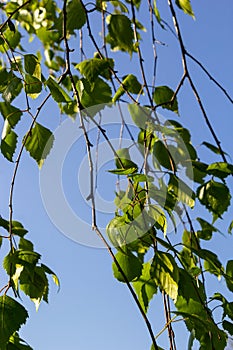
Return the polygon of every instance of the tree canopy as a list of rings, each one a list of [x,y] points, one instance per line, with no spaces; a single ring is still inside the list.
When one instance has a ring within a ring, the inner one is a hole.
[[[233,221],[226,221],[224,216],[231,206],[231,183],[233,172],[232,160],[212,122],[195,77],[197,71],[224,96],[226,104],[232,104],[233,100],[230,94],[201,61],[190,52],[182,31],[182,19],[194,21],[195,15],[190,0],[167,0],[165,19],[158,1],[127,0],[123,1],[41,0],[15,0],[1,3],[0,48],[1,53],[0,80],[0,113],[2,117],[1,155],[9,171],[8,200],[4,204],[4,214],[0,218],[0,246],[5,255],[2,262],[6,277],[1,279],[0,312],[0,350],[33,349],[20,336],[19,330],[28,320],[29,315],[24,304],[23,294],[30,298],[38,309],[42,301],[48,302],[49,282],[51,278],[59,290],[60,283],[57,274],[43,262],[41,255],[35,251],[33,242],[28,239],[27,223],[14,216],[15,203],[14,199],[19,171],[24,172],[23,158],[26,154],[39,166],[42,196],[49,215],[61,230],[66,230],[65,215],[72,222],[63,205],[59,191],[63,191],[61,169],[73,144],[80,139],[78,154],[87,159],[88,167],[76,156],[82,172],[79,178],[80,191],[84,182],[88,189],[85,200],[91,208],[84,230],[80,219],[80,235],[64,233],[74,240],[87,245],[105,247],[112,259],[113,276],[128,289],[145,324],[151,343],[151,350],[161,350],[159,335],[166,332],[170,350],[180,348],[175,339],[175,322],[184,322],[189,339],[189,350],[197,340],[201,349],[223,350],[233,332],[233,303],[228,297],[233,291],[233,259],[222,263],[218,255],[220,247],[213,248],[214,235],[221,234],[218,222],[225,221],[225,236],[232,233]],[[207,138],[193,142],[193,130],[183,124],[183,105],[189,103],[194,100],[198,108],[200,129],[206,128]],[[158,320],[162,331],[156,335],[148,315],[151,300],[155,294],[160,294],[165,313],[165,321]],[[158,33],[165,33],[173,43],[172,69],[177,73],[172,78],[160,69],[160,51],[164,58],[167,43],[160,41]],[[114,185],[113,210],[98,200],[98,189],[101,184],[106,186]],[[209,290],[210,276],[216,283],[215,294]],[[50,108],[57,108],[56,121],[51,121]],[[107,181],[101,173],[103,165],[108,174]],[[100,212],[108,213],[107,219],[102,219]],[[218,288],[220,278],[224,283],[224,287]]]

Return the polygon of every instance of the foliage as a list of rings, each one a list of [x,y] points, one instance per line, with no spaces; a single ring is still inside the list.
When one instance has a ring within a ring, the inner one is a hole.
[[[153,296],[160,291],[166,312],[165,327],[169,333],[170,349],[174,349],[173,319],[177,317],[184,322],[190,335],[190,350],[194,339],[199,341],[201,349],[224,349],[229,335],[233,335],[233,304],[219,292],[209,296],[204,274],[209,273],[215,278],[224,278],[228,292],[233,292],[233,260],[229,260],[224,268],[216,253],[203,247],[211,241],[214,233],[219,232],[217,222],[229,208],[232,199],[227,180],[233,174],[233,167],[211,125],[189,71],[188,57],[204,68],[185,48],[176,13],[180,10],[194,18],[190,0],[167,1],[180,47],[183,66],[183,74],[175,89],[166,85],[158,86],[153,82],[151,86],[146,77],[141,48],[144,38],[144,25],[138,20],[142,5],[141,0],[115,1],[98,0],[92,9],[81,0],[64,1],[61,9],[54,0],[15,0],[0,4],[3,21],[0,27],[0,49],[2,56],[0,71],[0,111],[3,121],[1,152],[6,161],[12,162],[13,169],[9,203],[9,219],[0,218],[0,225],[3,231],[0,243],[9,244],[9,251],[2,263],[8,277],[8,283],[1,287],[0,306],[0,349],[31,349],[29,345],[21,339],[17,333],[28,317],[25,307],[16,300],[22,292],[34,302],[37,310],[41,301],[48,302],[48,275],[52,276],[55,283],[59,286],[59,281],[55,273],[40,261],[41,255],[34,251],[33,243],[26,238],[27,231],[20,222],[14,220],[13,213],[15,181],[24,151],[28,152],[41,168],[53,145],[54,139],[53,132],[38,122],[41,111],[46,108],[48,100],[53,100],[62,114],[72,118],[78,114],[87,146],[87,151],[91,162],[90,142],[86,124],[93,122],[105,139],[111,142],[96,117],[106,103],[114,103],[117,107],[124,98],[128,103],[128,109],[137,132],[137,144],[143,158],[143,164],[136,163],[129,148],[114,149],[115,169],[109,169],[113,179],[121,177],[127,179],[127,188],[116,192],[115,204],[116,208],[115,215],[107,226],[107,235],[114,248],[112,249],[95,223],[93,228],[104,242],[113,259],[113,274],[116,279],[127,285],[146,323],[152,342],[152,349],[161,349],[151,329],[147,314]],[[176,120],[181,113],[178,99],[184,80],[189,84],[216,144],[201,141],[213,154],[215,161],[208,164],[202,161],[192,143],[191,131]],[[122,76],[117,70],[119,53],[138,59],[140,69],[136,76],[129,64],[127,73]],[[86,57],[83,53],[82,40],[80,39],[81,57],[72,54],[72,45],[83,36],[96,51]],[[148,1],[152,16],[151,23],[166,29],[166,22],[162,20],[157,2]],[[91,14],[103,19],[102,43],[93,36]],[[177,232],[179,244],[172,243],[167,235],[167,230],[169,219]],[[163,124],[158,120],[157,111],[162,108],[174,117]],[[223,311],[220,323],[210,305],[212,301],[218,302]],[[25,43],[25,38],[40,44],[41,50],[31,52],[31,47]],[[24,135],[17,131],[17,124],[27,126],[26,117],[30,118],[30,126]],[[180,169],[184,170],[188,179],[193,180],[193,189],[180,177]],[[192,217],[196,204],[202,208],[203,217]],[[208,75],[232,103],[231,98],[216,80],[204,69]],[[93,187],[91,191],[94,224],[96,214]],[[97,105],[89,115],[83,109]],[[183,226],[177,230],[176,220],[180,220]],[[233,221],[229,225],[228,233],[232,233]],[[174,304],[175,310],[171,311],[170,302]],[[7,295],[12,289],[14,297]],[[23,95],[26,103],[23,107],[22,100]]]

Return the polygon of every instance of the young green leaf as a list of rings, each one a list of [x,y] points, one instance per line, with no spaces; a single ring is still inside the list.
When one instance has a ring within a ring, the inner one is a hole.
[[[176,96],[173,100],[174,95],[174,91],[167,86],[159,86],[157,87],[156,87],[153,93],[153,98],[156,104],[161,106],[163,108],[173,111],[178,114],[178,102]]]
[[[228,228],[228,233],[231,234],[232,234],[233,226],[233,220],[232,220]]]
[[[176,3],[178,7],[184,11],[184,13],[185,13],[191,16],[195,19],[195,18],[191,5],[190,0],[176,0]]]
[[[142,271],[142,264],[141,262],[134,254],[127,250],[123,251],[118,251],[115,256],[128,281],[132,281],[141,275]],[[119,270],[114,261],[112,265],[114,276],[115,278],[121,282],[126,282],[122,274]]]
[[[26,150],[30,153],[31,157],[37,161],[39,168],[41,168],[45,159],[49,153],[52,147],[54,139],[54,137],[49,129],[46,128],[38,123],[35,123],[35,125],[29,134],[27,133],[25,136],[26,140],[25,145]]]
[[[14,332],[18,331],[21,326],[25,323],[28,317],[28,314],[24,307],[16,301],[10,297],[6,295],[2,295],[4,296],[0,296],[0,316],[1,314],[0,321],[0,345],[2,349],[3,349],[6,344],[11,336],[12,336]]]
[[[149,303],[153,297],[157,292],[157,286],[154,280],[150,275],[150,270],[151,266],[149,262],[143,264],[143,268],[141,276],[134,282],[133,281],[133,286],[137,294],[138,298],[139,301],[145,313],[146,313],[148,309]]]
[[[127,16],[120,14],[113,14],[115,15],[110,15],[108,18],[108,29],[109,33],[106,39],[108,43],[110,43],[112,49],[114,50],[118,50],[127,51],[131,54],[132,54],[133,48],[133,43],[134,35],[130,20]]]

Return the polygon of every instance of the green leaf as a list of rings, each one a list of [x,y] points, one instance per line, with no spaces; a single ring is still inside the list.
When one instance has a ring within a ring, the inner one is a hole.
[[[138,170],[138,168],[137,164],[132,161],[131,160],[128,148],[122,148],[116,151],[116,152],[118,156],[119,157],[115,157],[115,163],[117,168],[121,170],[132,169],[136,169],[134,172]]]
[[[225,162],[217,162],[209,165],[206,170],[208,174],[218,177],[221,179],[223,179],[227,177],[228,176],[233,174],[233,165]]]
[[[4,296],[0,296],[0,336],[1,341],[0,345],[0,349],[4,349],[4,344],[5,346],[9,339],[13,334],[14,332],[18,331],[21,326],[25,323],[27,318],[28,318],[28,314],[24,307],[20,304],[10,297],[6,295],[2,295]]]
[[[5,52],[5,49],[8,50],[9,50],[9,46],[12,49],[14,49],[19,45],[20,41],[20,40],[22,36],[19,32],[20,31],[13,32],[8,28],[7,28],[4,33],[4,36],[7,42],[7,45],[4,40],[3,43],[3,45],[5,48],[6,49],[0,48],[1,53],[2,52]]]
[[[37,77],[26,74],[25,77],[25,91],[27,94],[29,96],[34,99],[38,97],[42,89],[42,83]]]
[[[113,98],[113,101],[114,103],[127,91],[131,93],[136,94],[142,93],[142,85],[138,82],[137,77],[132,74],[130,74],[123,78],[122,85],[124,86],[120,86],[118,90],[116,92]]]
[[[154,143],[153,150],[153,154],[154,156],[153,161],[154,165],[156,168],[161,165],[162,166],[169,170],[176,170],[176,166],[174,161],[169,151],[168,147],[166,147],[162,141],[158,139]]]
[[[17,124],[20,119],[22,115],[22,112],[17,108],[11,105],[10,103],[6,102],[0,102],[0,112],[5,120],[7,119],[8,122],[10,127],[13,128]]]
[[[133,43],[134,35],[133,30],[131,24],[131,22],[127,16],[120,14],[112,14],[114,15],[110,15],[107,19],[109,21],[108,25],[108,29],[109,33],[106,39],[109,44],[110,42],[111,48],[111,49],[116,50],[128,51],[131,54],[133,50]]]
[[[82,28],[86,22],[86,15],[84,7],[80,0],[73,0],[69,2],[67,8],[67,26],[66,26],[68,33],[72,34],[75,31],[73,30],[78,30]]]
[[[136,172],[137,172],[138,168],[136,167],[131,167],[133,168],[122,169],[108,170],[108,172],[118,175],[130,175]]]
[[[193,17],[194,19],[195,17],[192,9],[190,0],[176,0],[176,3],[178,7],[184,11],[184,13],[185,13]]]
[[[231,335],[233,335],[233,323],[230,322],[226,320],[223,320],[222,325],[225,330]]]
[[[52,276],[52,278],[54,282],[58,287],[60,290],[60,282],[58,276],[47,266],[43,264],[41,264],[42,269],[43,267],[44,272]]]
[[[150,272],[151,276],[155,281],[155,283],[159,286],[161,290],[166,292],[170,297],[172,299],[175,301],[177,300],[178,292],[179,270],[177,265],[172,255],[168,253],[160,251],[156,251],[151,267],[151,271]]]
[[[103,71],[114,67],[114,61],[111,59],[105,59],[94,58],[86,60],[85,60],[75,66],[85,78],[87,78],[89,82],[94,82],[99,75],[102,75]]]
[[[228,289],[232,292],[233,292],[233,260],[229,260],[227,263],[226,268],[226,273],[225,278]]]
[[[157,87],[156,87],[153,93],[153,98],[155,102],[157,105],[161,105],[161,107],[173,111],[178,114],[178,105],[177,98],[175,98],[171,103],[171,99],[172,101],[174,95],[174,91],[167,86],[159,86]]]
[[[173,196],[179,201],[187,205],[191,208],[193,208],[195,204],[195,194],[189,186],[183,181],[175,175],[174,174],[170,174],[170,177],[168,185],[168,192]]]
[[[163,24],[162,25],[160,13],[157,6],[157,2],[158,1],[154,0],[154,13],[157,21],[164,30],[165,28]]]
[[[28,232],[23,226],[20,222],[16,221],[12,221],[12,234],[18,235],[18,236],[22,237]],[[0,216],[0,226],[4,228],[8,233],[9,231],[9,221],[4,219]]]
[[[15,152],[17,144],[17,135],[12,129],[1,141],[1,146],[0,144],[1,152],[5,158],[12,162],[13,160],[13,156]]]
[[[219,230],[205,220],[204,220],[201,218],[197,218],[197,220],[199,223],[201,227],[201,230],[198,230],[197,233],[197,237],[206,240],[210,240],[212,237],[212,233],[215,232],[219,232]]]
[[[9,341],[6,347],[6,350],[33,350],[25,341],[20,338],[17,332],[15,332],[9,339]]]
[[[136,280],[138,281],[133,282],[133,286],[135,290],[138,297],[138,299],[145,313],[146,313],[148,309],[149,303],[153,297],[157,292],[157,285],[156,285],[154,280],[150,275],[150,270],[151,266],[149,262],[143,264],[143,268],[141,276]]]
[[[135,125],[144,130],[148,129],[147,128],[148,123],[150,119],[150,115],[151,111],[145,107],[143,107],[135,103],[136,104],[128,104],[128,109],[130,113],[132,119],[135,124]],[[143,135],[144,137],[144,132]]]
[[[125,249],[124,253],[123,250],[117,252],[115,256],[115,257],[129,282],[140,276],[142,272],[142,264],[140,260],[132,253],[126,249]],[[114,276],[115,278],[121,282],[125,282],[125,280],[114,261],[112,265]]]
[[[30,241],[22,237],[21,237],[19,241],[19,245],[18,246],[20,250],[33,251],[33,243]]]
[[[97,78],[91,85],[86,79],[82,79],[77,83],[77,87],[79,91],[81,99],[81,104],[86,108],[90,107],[95,106],[95,112],[97,113],[99,107],[101,110],[101,106],[97,106],[95,105],[105,104],[111,102],[112,98],[112,94],[110,86],[104,81],[100,78]]]
[[[206,146],[206,147],[216,154],[221,154],[220,149],[212,144],[207,142],[203,142],[202,145]],[[224,152],[222,152],[226,155],[228,153]]]
[[[9,80],[5,89],[2,94],[3,99],[7,102],[10,103],[19,95],[23,87],[23,85],[21,79],[20,79],[13,74],[12,73],[12,77],[10,81]]]
[[[37,78],[39,80],[41,80],[41,67],[38,59],[35,55],[31,54],[27,54],[25,55],[24,56],[24,68],[27,73],[31,76],[33,76]]]
[[[37,311],[39,306],[42,299],[43,298],[46,302],[47,300],[48,288],[48,280],[45,273],[43,268],[39,266],[35,266],[34,269],[25,269],[21,272],[20,277],[20,288],[24,293],[30,297],[35,304]]]
[[[72,100],[69,96],[55,80],[50,76],[46,82],[46,84],[48,87],[54,100],[57,102],[72,102]]]
[[[167,230],[167,220],[164,212],[160,206],[154,205],[150,204],[152,205],[149,205],[149,213],[148,211],[149,216],[152,218],[152,225],[156,227],[157,229],[161,229],[165,237]]]
[[[28,139],[26,139],[25,146],[26,150],[30,153],[31,157],[37,161],[39,168],[41,168],[45,159],[49,153],[52,147],[54,139],[54,137],[49,129],[46,128],[38,123],[35,123],[35,125],[29,134],[28,133],[24,136]]]
[[[221,216],[227,209],[230,204],[230,202],[231,196],[228,188],[225,184],[217,182],[213,180],[211,180],[200,186],[197,190],[197,195],[199,200],[208,210],[214,214],[214,218],[221,217]]]
[[[232,234],[233,226],[233,220],[232,220],[228,228],[228,233],[231,234]]]

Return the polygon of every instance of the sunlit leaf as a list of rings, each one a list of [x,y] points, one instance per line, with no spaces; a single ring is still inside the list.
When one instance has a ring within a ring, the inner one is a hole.
[[[142,93],[142,86],[138,81],[137,77],[132,74],[130,74],[123,78],[122,84],[116,92],[113,98],[113,102],[115,102],[127,91],[131,93],[136,94]]]
[[[192,9],[190,0],[176,0],[176,3],[178,7],[184,11],[184,13],[185,13],[193,17],[194,19],[195,17]]]
[[[31,157],[35,159],[37,161],[39,168],[41,168],[46,157],[49,153],[52,147],[54,139],[54,137],[49,129],[46,128],[38,123],[35,123],[35,125],[33,128],[30,133],[25,135],[26,139],[25,146],[26,150],[30,153]]]
[[[134,254],[127,250],[124,251],[126,252],[118,251],[115,256],[115,257],[129,282],[140,276],[142,272],[142,264],[140,261]],[[115,278],[122,282],[126,282],[122,274],[119,270],[114,261],[112,265],[114,276]]]
[[[161,290],[166,292],[170,297],[172,299],[175,301],[177,300],[178,292],[179,270],[177,265],[172,255],[168,253],[160,251],[156,251],[151,267],[151,277],[155,279],[156,284],[159,286]]]
[[[9,341],[6,347],[6,350],[33,350],[24,340],[20,338],[17,332],[15,332],[9,339]]]
[[[133,281],[133,286],[137,294],[138,298],[139,301],[145,313],[147,312],[149,304],[150,301],[157,292],[157,285],[156,285],[154,280],[151,276],[150,274],[150,270],[151,266],[149,262],[143,264],[143,268],[141,276],[134,282]]]

